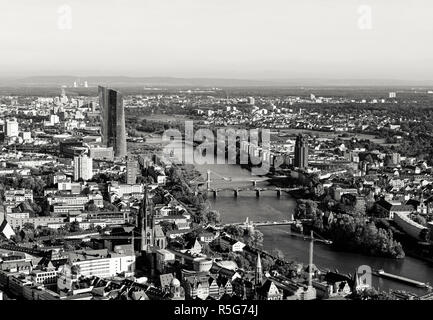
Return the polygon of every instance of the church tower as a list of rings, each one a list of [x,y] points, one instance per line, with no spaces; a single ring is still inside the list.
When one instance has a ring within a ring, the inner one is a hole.
[[[260,253],[258,253],[257,258],[255,273],[255,276],[254,283],[256,287],[262,286],[263,280],[262,266],[261,262]]]
[[[141,233],[141,251],[145,251],[148,252],[153,245],[154,247],[154,222],[153,207],[153,203],[148,194],[147,187],[145,185],[144,197],[141,204],[139,211],[139,229]]]

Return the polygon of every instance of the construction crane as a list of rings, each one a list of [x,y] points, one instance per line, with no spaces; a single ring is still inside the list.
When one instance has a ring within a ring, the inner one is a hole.
[[[308,291],[314,291],[314,296],[316,295],[315,291],[313,287],[312,281],[313,275],[313,256],[314,242],[315,240],[314,235],[316,234],[320,239],[325,240],[326,240],[318,234],[311,230],[310,232],[310,236],[309,255],[309,264],[308,283]]]

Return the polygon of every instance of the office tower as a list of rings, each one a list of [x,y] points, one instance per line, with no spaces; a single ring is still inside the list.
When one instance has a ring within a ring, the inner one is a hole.
[[[18,122],[16,118],[11,118],[13,119],[7,119],[5,122],[5,135],[9,137],[17,137],[19,133]]]
[[[308,167],[308,143],[307,138],[301,135],[300,135],[296,137],[295,149],[295,153],[294,166],[300,168],[304,168]]]
[[[127,184],[135,184],[136,182],[137,177],[138,173],[138,161],[134,158],[129,156],[126,163],[126,178]]]
[[[93,176],[93,159],[85,155],[74,156],[74,180],[76,181],[80,179],[80,178],[85,181],[90,180]]]
[[[248,97],[248,104],[250,105],[254,105],[255,103],[255,101],[254,97]]]
[[[389,98],[396,98],[396,92],[389,92]]]
[[[102,142],[108,147],[113,147],[115,157],[122,157],[126,155],[126,138],[125,119],[123,101],[122,95],[118,91],[100,86],[98,88],[101,113],[101,124]]]

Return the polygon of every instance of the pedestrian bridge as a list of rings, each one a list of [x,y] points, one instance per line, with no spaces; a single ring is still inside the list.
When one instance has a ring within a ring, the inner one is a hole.
[[[287,225],[297,224],[297,221],[293,219],[293,215],[292,220],[288,220],[272,221],[250,221],[248,216],[244,222],[240,222],[230,223],[225,224],[222,226],[229,226],[234,225],[248,227],[261,227],[266,226]]]

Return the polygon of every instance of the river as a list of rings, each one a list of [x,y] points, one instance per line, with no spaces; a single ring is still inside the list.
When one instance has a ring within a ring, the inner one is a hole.
[[[232,191],[221,191],[216,198],[209,196],[209,200],[213,209],[218,210],[224,223],[245,221],[247,217],[253,221],[280,220],[291,219],[296,203],[295,199],[283,192],[280,198],[273,192],[265,192],[258,199],[253,192],[242,192],[238,198],[234,197]],[[429,263],[414,258],[408,257],[399,260],[368,256],[354,253],[334,251],[329,245],[321,243],[314,243],[314,263],[321,268],[336,270],[340,272],[353,274],[360,265],[367,265],[374,269],[383,269],[387,272],[407,277],[416,280],[433,284],[433,266]],[[280,249],[287,259],[308,264],[308,256],[309,242],[301,238],[290,236],[290,226],[268,226],[259,228],[264,235],[264,249],[270,251],[276,248]],[[253,177],[249,171],[236,165],[203,164],[194,166],[205,178],[208,170],[211,170],[211,187],[233,187],[252,186]],[[395,281],[378,278],[373,275],[373,287],[386,291],[392,289],[409,291],[420,295],[426,293],[425,289],[409,286]],[[268,186],[267,181],[257,182],[257,186]],[[223,178],[231,178],[230,182]]]

